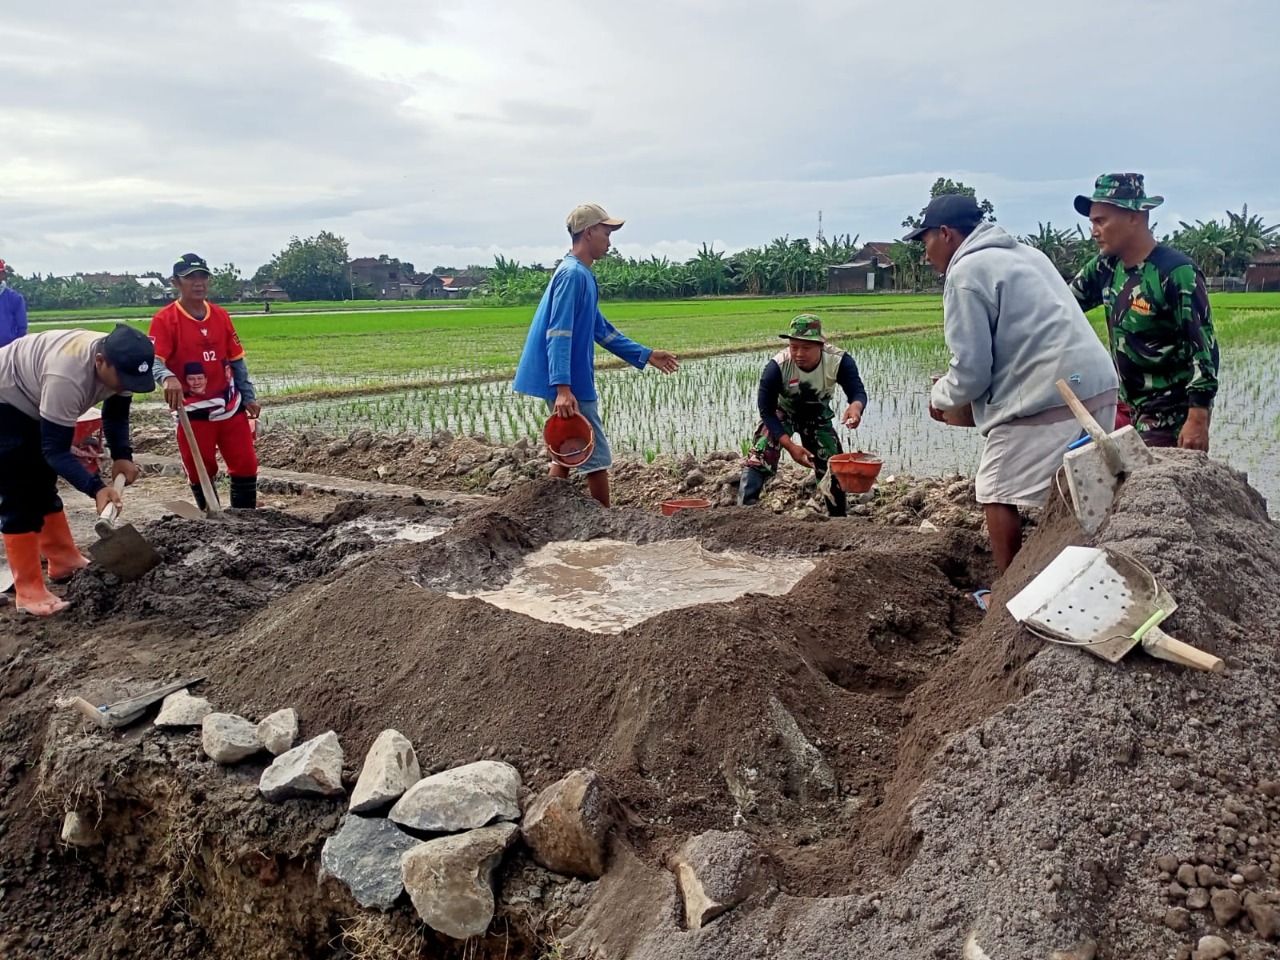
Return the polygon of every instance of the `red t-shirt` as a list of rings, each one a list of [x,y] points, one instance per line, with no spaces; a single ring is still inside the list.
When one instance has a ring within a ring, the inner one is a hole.
[[[206,301],[206,317],[197,320],[175,300],[155,314],[150,325],[149,336],[155,347],[156,359],[164,364],[183,384],[185,405],[190,418],[222,420],[238,412],[241,407],[241,397],[235,388],[230,363],[244,357],[244,351],[229,314],[220,306]]]

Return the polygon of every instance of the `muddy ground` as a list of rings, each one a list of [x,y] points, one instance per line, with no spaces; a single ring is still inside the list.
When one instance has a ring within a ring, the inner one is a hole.
[[[162,517],[157,504],[183,483],[156,475],[133,498],[136,523],[166,562],[129,586],[92,567],[65,588],[75,606],[62,617],[34,622],[0,608],[0,956],[11,957],[794,957],[957,957],[970,936],[991,959],[1177,957],[1206,932],[1226,936],[1242,959],[1280,956],[1246,913],[1222,923],[1172,889],[1178,866],[1209,866],[1216,882],[1264,906],[1280,899],[1280,691],[1277,642],[1280,536],[1242,475],[1197,455],[1176,453],[1133,479],[1100,538],[1148,563],[1181,603],[1168,629],[1228,659],[1227,675],[1205,676],[1134,653],[1115,666],[1029,638],[1001,605],[1067,544],[1087,542],[1060,502],[1044,512],[985,618],[969,594],[994,576],[968,480],[890,481],[846,520],[822,518],[798,474],[781,480],[759,508],[732,507],[734,460],[619,465],[615,510],[600,510],[576,485],[538,478],[546,466],[538,450],[492,448],[474,439],[323,438],[275,434],[259,444],[268,467],[405,485],[404,496],[350,499],[291,483],[264,494],[264,509],[214,522]],[[300,711],[304,738],[335,729],[343,742],[349,787],[374,736],[392,726],[413,741],[426,772],[481,758],[505,759],[519,769],[531,794],[579,766],[599,770],[623,813],[608,873],[596,884],[555,877],[513,850],[500,877],[503,905],[489,937],[463,945],[426,931],[405,903],[385,917],[362,911],[338,883],[317,878],[318,851],[344,809],[338,802],[265,803],[256,790],[263,762],[221,768],[203,756],[196,733],[163,733],[145,724],[108,736],[56,703],[75,693],[106,698],[137,683],[196,675],[217,707],[255,719],[284,706]],[[641,543],[693,537],[709,549],[812,559],[816,567],[785,597],[756,596],[667,612],[616,635],[585,633],[447,594],[501,586],[526,555],[553,541],[604,537]],[[747,831],[769,854],[773,889],[698,932],[684,931],[666,858],[691,835],[710,828]],[[65,810],[90,816],[104,842],[84,850],[58,842]],[[656,503],[675,494],[708,496],[717,506],[664,519]],[[426,543],[385,539],[397,526],[437,523],[445,532]],[[422,487],[490,494],[482,499],[415,494]],[[146,445],[165,455],[167,434]],[[93,537],[82,508],[75,526]]]

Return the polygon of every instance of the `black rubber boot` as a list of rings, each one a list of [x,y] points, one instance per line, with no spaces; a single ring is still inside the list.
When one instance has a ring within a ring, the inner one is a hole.
[[[767,479],[767,475],[752,467],[744,467],[739,486],[739,505],[753,505],[758,503]]]
[[[255,509],[257,505],[257,481],[256,477],[230,477],[230,506],[235,509]]]
[[[840,486],[836,477],[832,475],[830,483],[831,498],[824,498],[829,516],[834,517],[846,517],[848,512],[846,494]]]
[[[207,511],[208,505],[200,484],[192,484],[191,488],[196,505],[203,511]]]

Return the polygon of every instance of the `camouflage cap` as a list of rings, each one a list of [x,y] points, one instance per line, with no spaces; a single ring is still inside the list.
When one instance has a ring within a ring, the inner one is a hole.
[[[814,342],[825,343],[825,339],[822,332],[822,325],[819,318],[809,313],[795,317],[791,322],[789,332],[778,335],[780,338],[801,340]]]
[[[1089,217],[1092,203],[1097,202],[1110,204],[1125,209],[1135,211],[1144,211],[1152,209],[1163,203],[1164,197],[1146,197],[1143,175],[1136,173],[1113,173],[1101,175],[1097,178],[1092,196],[1079,195],[1075,198],[1074,207],[1081,216]]]

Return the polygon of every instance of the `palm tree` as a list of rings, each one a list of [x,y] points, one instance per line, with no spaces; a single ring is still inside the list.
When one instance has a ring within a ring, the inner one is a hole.
[[[1076,250],[1081,232],[1077,226],[1076,231],[1066,229],[1060,230],[1053,228],[1051,222],[1039,223],[1037,233],[1019,238],[1021,242],[1038,250],[1048,258],[1065,278],[1073,277],[1076,271]]]
[[[1226,211],[1228,217],[1225,268],[1227,275],[1241,276],[1257,255],[1280,245],[1280,237],[1275,236],[1280,224],[1265,227],[1262,217],[1256,215],[1250,216],[1245,203],[1240,214]]]

